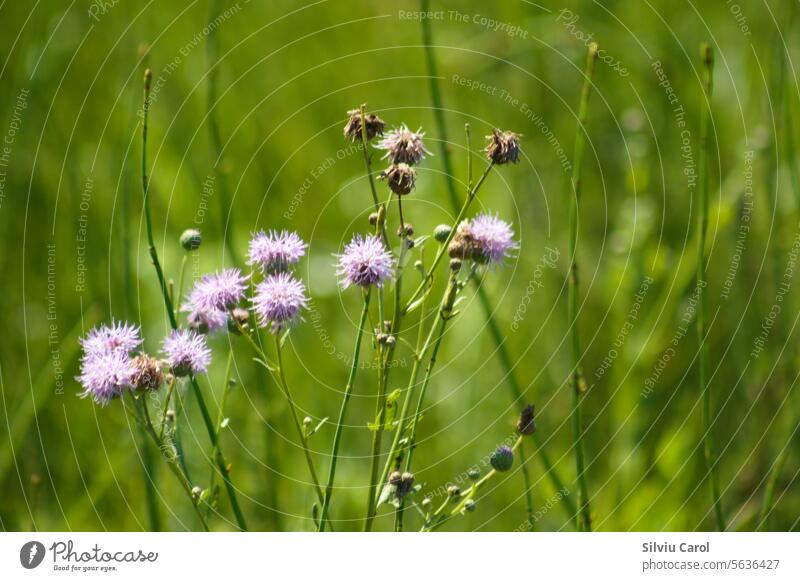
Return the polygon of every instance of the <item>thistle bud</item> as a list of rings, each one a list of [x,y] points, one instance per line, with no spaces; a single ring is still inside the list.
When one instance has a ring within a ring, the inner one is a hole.
[[[164,375],[161,369],[160,362],[151,356],[142,353],[132,360],[132,364],[135,371],[131,382],[136,390],[141,391],[156,390],[161,386],[164,380]]]
[[[196,229],[187,229],[180,235],[180,242],[185,251],[190,251],[197,250],[201,246],[202,240],[202,236],[200,230]]]
[[[452,229],[449,225],[445,224],[439,224],[434,230],[433,236],[436,241],[440,243],[446,242],[449,237],[451,233]]]
[[[476,508],[476,504],[474,500],[470,499],[469,499],[465,501],[464,506],[464,510],[467,512],[473,512]]]
[[[229,331],[236,334],[240,334],[240,327],[245,330],[248,328],[249,320],[249,313],[246,309],[240,308],[236,308],[231,311],[231,316],[228,325]]]
[[[414,189],[416,178],[416,171],[410,166],[404,163],[400,163],[392,165],[380,174],[379,179],[386,180],[391,190],[399,196],[407,195]]]
[[[517,430],[520,435],[531,435],[536,431],[534,412],[534,406],[528,404],[522,411],[517,422]]]
[[[480,477],[480,470],[476,467],[472,467],[474,468],[469,469],[467,473],[468,476],[470,480],[475,481],[479,479]]]
[[[504,445],[497,448],[490,457],[490,463],[493,469],[497,470],[499,472],[503,472],[508,471],[512,467],[514,458],[513,451],[510,447]]]
[[[462,266],[462,260],[458,258],[454,258],[450,260],[449,267],[451,271],[455,273],[459,272]]]
[[[388,483],[393,486],[399,486],[402,480],[402,474],[398,471],[393,471],[389,476]]]

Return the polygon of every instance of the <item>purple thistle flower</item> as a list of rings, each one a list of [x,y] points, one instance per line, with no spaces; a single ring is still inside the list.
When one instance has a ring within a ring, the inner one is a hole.
[[[397,164],[404,163],[410,165],[416,165],[430,153],[425,147],[422,139],[425,134],[420,129],[416,133],[409,130],[404,123],[399,129],[394,129],[388,132],[385,136],[375,147],[386,150],[387,152],[382,159],[389,158],[392,164]]]
[[[255,295],[252,300],[253,308],[259,319],[259,325],[270,329],[272,333],[277,333],[294,322],[301,308],[306,308],[308,303],[304,284],[288,273],[271,274],[256,287]]]
[[[142,342],[139,327],[125,322],[113,322],[109,325],[101,325],[90,330],[86,337],[80,340],[81,345],[84,351],[84,359],[97,355],[113,352],[120,352],[126,355],[138,347]]]
[[[190,305],[181,309],[189,312],[187,319],[188,326],[199,333],[203,334],[215,332],[226,327],[228,322],[228,312],[214,309],[203,311],[194,309],[194,305]]]
[[[122,395],[126,389],[132,388],[132,384],[136,370],[127,353],[120,350],[111,350],[104,352],[100,352],[85,356],[82,361],[80,374],[76,379],[80,382],[84,389],[79,397],[87,397],[91,396],[96,403],[105,406],[112,400]]]
[[[513,239],[514,233],[509,223],[502,220],[498,217],[488,213],[478,215],[469,222],[468,231],[475,249],[486,262],[501,263],[511,250],[519,247]]]
[[[392,276],[394,267],[394,260],[391,254],[385,250],[379,237],[372,235],[363,237],[357,233],[345,248],[343,253],[339,256],[337,274],[341,277],[340,284],[344,288],[354,285],[362,287],[376,286],[381,287],[384,280]]]
[[[270,230],[269,232],[260,231],[254,235],[249,244],[249,265],[257,265],[264,272],[270,273],[286,271],[292,266],[296,264],[305,253],[307,246],[295,232]]]
[[[190,330],[174,330],[163,340],[162,350],[166,357],[167,362],[175,376],[182,377],[191,374],[205,373],[211,361],[211,352],[207,345],[205,336]]]
[[[206,313],[210,311],[226,311],[236,306],[244,296],[246,287],[246,279],[238,268],[230,268],[214,274],[206,275],[196,283],[188,298],[188,310],[191,312]]]

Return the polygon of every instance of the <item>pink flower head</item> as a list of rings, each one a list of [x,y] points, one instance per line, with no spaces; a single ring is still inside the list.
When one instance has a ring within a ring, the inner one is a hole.
[[[112,400],[122,395],[126,389],[132,388],[132,384],[136,370],[127,353],[119,350],[111,350],[104,352],[99,352],[86,356],[81,363],[81,373],[76,379],[80,382],[84,389],[79,397],[91,397],[97,404],[106,405]]]
[[[305,252],[307,245],[295,232],[271,230],[267,232],[261,231],[255,234],[249,244],[249,265],[257,265],[263,272],[270,273],[287,271],[291,266],[296,265]]]
[[[352,285],[363,287],[375,286],[380,287],[386,279],[392,276],[394,269],[394,260],[391,254],[384,248],[380,238],[374,235],[363,237],[357,233],[345,248],[343,253],[339,256],[337,274],[341,277],[340,284],[344,289]]]
[[[211,352],[207,345],[205,336],[191,330],[174,330],[163,340],[162,349],[167,362],[175,376],[182,377],[191,374],[205,373],[211,361]]]
[[[468,224],[467,229],[475,249],[483,260],[480,262],[500,263],[509,255],[510,251],[519,247],[513,239],[514,233],[510,224],[489,213],[476,215]]]
[[[270,275],[257,286],[254,298],[252,299],[253,309],[258,317],[260,326],[268,328],[274,333],[278,333],[282,329],[291,325],[297,318],[300,310],[307,307],[308,301],[305,292],[305,285],[289,273],[279,273]]]
[[[111,325],[101,325],[90,330],[86,337],[80,340],[81,345],[84,351],[84,359],[99,354],[103,354],[111,352],[119,352],[128,354],[139,346],[142,342],[139,327],[125,322],[112,322]]]

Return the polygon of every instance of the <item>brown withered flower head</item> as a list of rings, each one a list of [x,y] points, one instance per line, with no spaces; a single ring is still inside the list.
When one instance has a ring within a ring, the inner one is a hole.
[[[475,238],[472,234],[469,222],[464,220],[458,226],[448,246],[448,254],[452,259],[467,260],[471,260],[480,255]]]
[[[376,146],[379,149],[387,150],[382,159],[388,158],[392,164],[403,164],[416,165],[430,153],[425,147],[423,140],[425,133],[420,130],[413,132],[404,124],[400,128],[391,130],[387,134]]]
[[[348,120],[343,130],[345,138],[349,139],[353,142],[362,141],[362,120],[360,108],[348,111]],[[381,118],[374,114],[370,113],[365,113],[364,117],[365,123],[366,135],[368,142],[377,136],[382,136],[386,124]]]
[[[532,405],[527,405],[522,411],[517,422],[517,432],[522,435],[532,435],[536,430],[534,408]]]
[[[159,388],[164,381],[164,375],[162,371],[160,362],[156,359],[146,354],[142,353],[132,359],[132,364],[134,371],[131,383],[136,390],[142,391],[155,390]]]
[[[517,163],[520,151],[519,135],[509,131],[501,131],[498,129],[493,129],[492,134],[486,137],[488,141],[485,151],[488,159],[497,165],[512,163]]]
[[[405,163],[398,163],[390,166],[380,174],[379,179],[386,180],[391,190],[399,196],[407,195],[414,189],[416,180],[416,170]]]

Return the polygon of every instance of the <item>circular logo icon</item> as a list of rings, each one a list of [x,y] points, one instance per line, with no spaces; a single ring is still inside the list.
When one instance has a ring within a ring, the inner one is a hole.
[[[23,567],[27,569],[32,569],[41,564],[45,556],[45,548],[43,544],[37,541],[30,541],[23,545],[20,551],[20,561]]]

